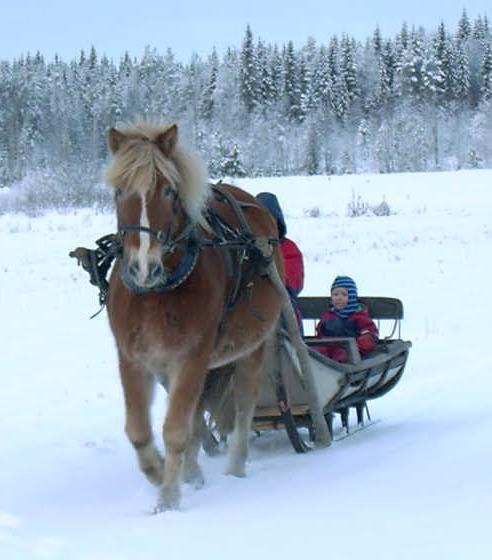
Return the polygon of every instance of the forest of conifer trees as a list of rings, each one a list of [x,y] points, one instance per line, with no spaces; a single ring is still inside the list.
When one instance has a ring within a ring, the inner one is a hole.
[[[332,37],[327,44],[318,44],[313,38],[297,50],[291,42],[278,47],[255,37],[248,26],[239,48],[230,48],[220,58],[214,49],[205,60],[195,55],[187,64],[178,62],[170,48],[162,54],[150,46],[139,60],[126,55],[116,62],[98,54],[94,48],[69,63],[58,58],[48,62],[39,53],[11,61],[0,61],[0,187],[8,187],[34,175],[64,186],[66,205],[89,203],[94,185],[100,182],[100,170],[107,157],[105,140],[107,128],[139,118],[177,122],[187,144],[197,147],[209,165],[210,177],[308,174],[381,173],[486,167],[492,166],[492,35],[487,18],[480,16],[472,22],[464,11],[455,29],[449,30],[442,24],[435,30],[409,29],[405,22],[396,37],[384,38],[378,29],[363,43],[345,35]]]

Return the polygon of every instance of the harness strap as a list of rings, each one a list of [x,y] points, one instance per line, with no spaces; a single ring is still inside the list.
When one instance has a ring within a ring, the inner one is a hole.
[[[259,268],[266,268],[274,256],[267,257],[264,251],[262,251],[256,243],[257,239],[250,226],[243,212],[244,207],[263,209],[260,204],[238,201],[234,196],[217,184],[210,186],[218,199],[227,203],[233,211],[239,223],[239,228],[233,228],[213,209],[208,210],[206,219],[219,241],[217,245],[224,250],[224,258],[230,281],[222,318],[221,325],[227,314],[231,312],[237,304],[240,298],[245,295],[250,303],[253,284],[252,280]],[[260,315],[250,306],[250,312],[261,320]],[[246,261],[250,265],[243,271],[243,265]],[[214,239],[211,244],[216,244]],[[272,239],[270,243],[277,241]]]
[[[259,204],[246,203],[244,202],[242,203],[236,200],[231,194],[220,187],[218,183],[217,185],[212,185],[212,189],[215,194],[219,198],[225,199],[234,212],[239,221],[240,225],[240,231],[243,233],[253,234],[248,222],[246,220],[243,212],[240,206],[245,207],[247,206],[261,208]]]

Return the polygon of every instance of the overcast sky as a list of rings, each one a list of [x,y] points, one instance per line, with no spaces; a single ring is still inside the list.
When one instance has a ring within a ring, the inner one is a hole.
[[[71,0],[2,0],[0,6],[0,60],[8,60],[39,51],[50,60],[56,52],[66,61],[78,57],[81,49],[88,50],[93,44],[99,54],[104,53],[117,62],[126,50],[133,56],[140,57],[147,44],[161,52],[170,47],[181,61],[187,62],[193,52],[207,56],[215,45],[220,55],[229,46],[240,47],[247,23],[251,26],[255,38],[281,45],[292,39],[296,47],[302,46],[310,35],[324,44],[332,34],[346,33],[359,39],[369,37],[378,24],[384,37],[391,37],[400,30],[403,20],[409,25],[434,30],[442,19],[453,32],[464,8],[472,21],[479,15],[486,15],[492,24],[492,0],[484,0],[351,0],[172,0],[85,0],[75,2]]]

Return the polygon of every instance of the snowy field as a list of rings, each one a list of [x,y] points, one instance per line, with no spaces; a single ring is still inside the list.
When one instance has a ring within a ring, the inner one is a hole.
[[[413,341],[408,367],[398,387],[371,405],[372,416],[381,422],[326,449],[296,456],[282,431],[253,438],[247,479],[224,477],[225,457],[201,457],[207,484],[199,492],[185,486],[181,511],[152,516],[157,494],[140,473],[123,430],[123,406],[113,342],[104,314],[88,320],[97,309],[97,290],[89,285],[87,275],[66,255],[77,245],[92,247],[96,238],[114,230],[114,217],[85,210],[62,215],[52,213],[38,218],[9,214],[0,216],[0,334],[1,346],[0,437],[0,559],[123,560],[163,558],[171,560],[315,559],[483,560],[492,558],[490,527],[492,504],[492,358],[488,315],[492,268],[492,170],[446,173],[240,180],[239,184],[254,193],[264,190],[276,192],[285,211],[290,236],[303,248],[306,264],[306,295],[326,295],[336,274],[349,274],[357,280],[360,294],[401,297],[405,305],[404,338]],[[347,204],[356,196],[374,207],[385,200],[392,211],[391,216],[346,217]],[[153,408],[157,430],[162,419],[166,399],[160,393]]]

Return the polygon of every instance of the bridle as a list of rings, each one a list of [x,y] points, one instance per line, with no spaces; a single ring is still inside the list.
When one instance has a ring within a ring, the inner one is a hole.
[[[122,241],[127,232],[145,233],[156,239],[165,253],[172,253],[175,249],[190,232],[193,226],[187,213],[182,206],[180,199],[176,191],[171,185],[167,185],[163,193],[166,198],[172,195],[172,206],[173,212],[176,216],[180,206],[185,217],[186,225],[182,232],[172,240],[172,225],[170,224],[167,229],[163,230],[137,225],[123,225],[118,228],[118,233]]]
[[[171,273],[166,276],[159,284],[151,288],[132,287],[132,291],[139,294],[151,292],[165,292],[173,290],[185,281],[194,269],[199,255],[200,245],[196,230],[196,226],[191,220],[179,197],[177,192],[171,185],[167,185],[163,192],[164,197],[172,196],[172,209],[175,216],[180,210],[184,215],[185,225],[179,234],[173,235],[172,222],[167,228],[162,230],[138,225],[121,225],[118,229],[119,241],[122,247],[125,234],[130,232],[143,233],[155,238],[159,243],[162,258],[181,251],[181,255],[177,264]]]

